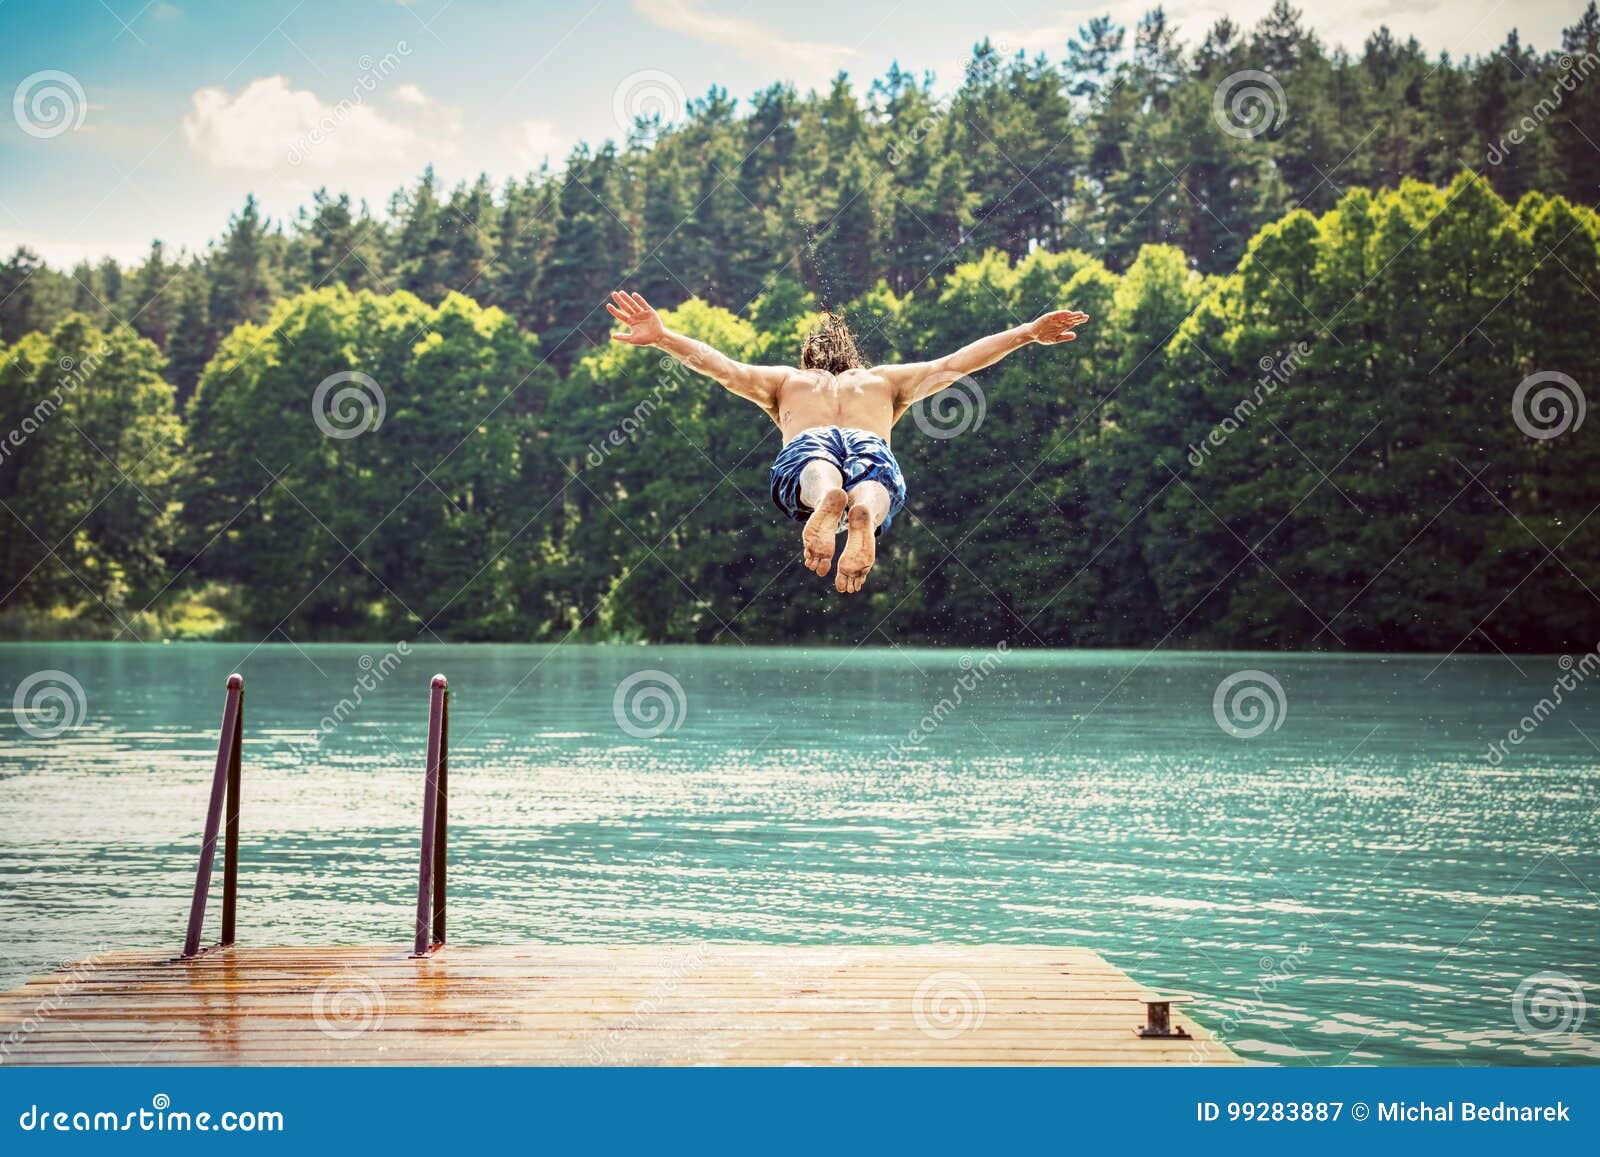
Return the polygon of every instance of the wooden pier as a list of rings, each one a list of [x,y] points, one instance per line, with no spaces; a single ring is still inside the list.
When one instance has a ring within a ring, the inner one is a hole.
[[[0,995],[0,1035],[6,1065],[302,1065],[306,1064],[517,1065],[1149,1065],[1240,1064],[1240,1059],[1198,1025],[1174,1014],[1172,1024],[1191,1038],[1141,1039],[1149,993],[1125,973],[1088,949],[1015,946],[795,947],[711,943],[644,946],[444,946],[423,957],[378,947],[221,948],[187,960],[126,951],[91,960]]]
[[[1200,1027],[1171,1013],[1172,996],[1152,993],[1088,948],[1018,946],[801,947],[728,944],[463,946],[446,941],[449,685],[442,673],[431,678],[413,945],[409,953],[397,947],[244,947],[236,944],[244,683],[230,675],[182,954],[176,958],[150,951],[107,953],[0,995],[0,1063],[52,1065],[164,1065],[451,1064],[586,1065],[1241,1064],[1240,1059]],[[220,943],[200,947],[219,841],[224,845]]]

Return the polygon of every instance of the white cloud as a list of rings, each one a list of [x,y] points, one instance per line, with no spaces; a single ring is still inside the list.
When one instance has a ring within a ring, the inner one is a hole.
[[[797,82],[821,84],[860,55],[859,50],[832,43],[801,40],[775,31],[745,18],[706,11],[700,0],[634,0],[634,6],[643,16],[659,26],[703,42],[729,48],[741,59],[788,70]]]
[[[59,233],[30,229],[24,232],[0,228],[0,255],[8,257],[19,247],[29,249],[59,270],[68,270],[81,259],[96,263],[108,256],[124,264],[137,264],[149,253],[150,237],[114,224],[96,228],[92,221]],[[175,259],[178,246],[169,246],[167,255],[169,260]]]
[[[295,90],[284,76],[256,78],[235,95],[214,87],[196,91],[181,124],[191,151],[214,168],[271,174],[287,188],[308,188],[324,182],[373,191],[414,174],[426,163],[450,158],[456,153],[461,119],[458,111],[437,106],[414,84],[397,85],[391,93],[376,92],[371,98],[354,95],[329,103],[308,90]]]
[[[415,107],[426,107],[431,101],[418,85],[410,83],[398,85],[393,91],[393,100],[399,104]]]
[[[567,142],[550,121],[536,119],[522,121],[518,128],[513,148],[516,159],[521,166],[531,169],[539,167],[547,158],[553,166],[559,163],[567,147]]]
[[[349,99],[329,105],[309,91],[292,89],[286,77],[273,76],[256,79],[234,96],[218,88],[204,88],[193,94],[190,111],[183,117],[183,130],[191,149],[214,166],[260,171],[304,163],[320,168],[335,168],[343,163],[396,159],[417,143],[416,130],[389,119],[371,105]]]

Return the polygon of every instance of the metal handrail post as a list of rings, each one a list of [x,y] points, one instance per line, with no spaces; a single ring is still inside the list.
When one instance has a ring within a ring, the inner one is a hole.
[[[447,774],[446,765],[448,683],[444,674],[436,674],[431,681],[430,707],[415,934],[413,955],[423,956],[444,939],[444,902],[445,812],[443,794]]]
[[[433,886],[433,942],[442,945],[446,939],[446,899],[449,753],[448,748],[449,718],[449,693],[446,687],[440,711],[440,737],[438,751],[437,796],[437,813],[435,823],[435,836]]]
[[[184,959],[198,954],[219,832],[222,828],[225,797],[227,802],[227,839],[224,870],[224,907],[222,944],[233,943],[236,905],[239,786],[241,761],[243,678],[236,673],[229,676],[217,756],[183,952]]]

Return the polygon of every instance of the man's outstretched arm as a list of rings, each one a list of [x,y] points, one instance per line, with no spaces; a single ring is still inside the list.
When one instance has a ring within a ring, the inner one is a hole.
[[[1049,312],[1033,321],[980,339],[944,357],[925,362],[880,366],[876,370],[895,387],[897,405],[903,408],[954,383],[962,377],[993,364],[1016,350],[1032,343],[1051,344],[1070,342],[1076,338],[1076,328],[1090,320],[1087,314],[1071,310]]]
[[[612,339],[638,346],[653,346],[666,352],[691,369],[716,381],[731,392],[754,402],[770,411],[775,408],[777,391],[789,373],[784,367],[754,366],[736,361],[705,343],[666,329],[655,309],[639,294],[614,291],[606,309],[630,328],[628,333],[612,333]]]

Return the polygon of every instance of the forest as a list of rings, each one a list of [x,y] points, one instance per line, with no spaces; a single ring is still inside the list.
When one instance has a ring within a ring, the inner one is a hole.
[[[144,262],[55,269],[21,248],[0,269],[0,633],[7,637],[777,641],[1475,651],[1587,651],[1600,643],[1595,436],[1583,420],[1600,298],[1600,16],[1591,2],[1556,46],[1537,52],[1512,34],[1494,55],[1457,61],[1377,32],[1356,56],[1323,46],[1283,1],[1253,30],[1220,21],[1190,45],[1156,8],[1130,30],[1097,17],[1052,59],[979,44],[955,86],[895,68],[863,89],[842,74],[825,93],[774,85],[742,101],[714,88],[677,123],[651,122],[497,189],[484,178],[444,190],[430,169],[380,211],[325,189],[291,221],[269,221],[251,198],[202,254],[153,243]],[[844,601],[799,566],[798,535],[765,495],[779,433],[761,413],[653,353],[610,344],[603,298],[622,284],[671,309],[668,323],[747,361],[790,362],[818,308],[843,311],[873,361],[929,357],[1060,306],[1094,316],[1070,347],[1032,347],[925,403],[895,431],[912,493],[862,597]],[[1245,105],[1224,99],[1243,73],[1255,77]]]

